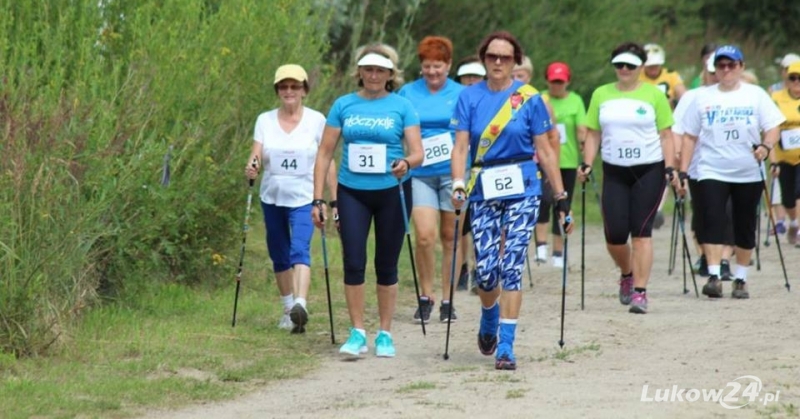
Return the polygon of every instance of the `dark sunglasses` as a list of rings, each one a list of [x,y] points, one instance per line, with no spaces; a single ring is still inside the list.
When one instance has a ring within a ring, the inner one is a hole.
[[[303,90],[305,86],[301,85],[278,85],[277,89],[280,91],[292,90],[296,91]]]
[[[800,74],[792,74],[787,77],[788,81],[792,82],[796,82],[800,81]]]
[[[638,68],[638,66],[628,63],[613,63],[613,65],[616,69],[620,70],[624,68],[628,70],[634,70]]]
[[[714,64],[715,68],[718,70],[722,70],[731,69],[731,70],[735,69],[739,66],[739,62],[719,62]]]
[[[486,53],[485,56],[486,60],[492,62],[496,62],[499,60],[501,63],[506,64],[512,62],[514,58],[513,55],[503,55],[491,53]]]

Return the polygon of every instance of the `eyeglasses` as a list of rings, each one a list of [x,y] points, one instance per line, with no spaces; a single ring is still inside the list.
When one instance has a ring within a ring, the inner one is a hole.
[[[739,66],[739,62],[719,62],[714,64],[716,70],[725,70],[729,69],[731,70],[735,69]]]
[[[621,70],[624,68],[628,70],[634,70],[638,68],[638,66],[628,63],[613,63],[613,65],[616,69]]]
[[[296,91],[303,90],[305,86],[301,85],[278,85],[277,88],[280,91],[286,91],[292,89],[290,90]]]
[[[796,82],[800,81],[800,74],[791,74],[793,75],[789,75],[787,79],[791,82]]]
[[[513,61],[514,57],[513,55],[505,55],[490,53],[486,53],[485,56],[486,60],[490,62],[497,62],[498,60],[502,63],[505,64],[509,63]]]

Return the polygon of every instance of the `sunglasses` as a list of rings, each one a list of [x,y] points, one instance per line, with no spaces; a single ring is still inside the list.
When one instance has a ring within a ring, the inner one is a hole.
[[[638,68],[638,67],[639,66],[628,63],[613,63],[613,65],[616,69],[621,70],[624,68],[628,70],[634,70]]]
[[[278,85],[277,89],[280,91],[285,91],[289,90],[298,91],[305,89],[303,85]]]
[[[499,60],[502,64],[507,64],[513,61],[514,57],[513,55],[505,55],[490,53],[486,53],[485,56],[486,60],[490,62],[496,62]]]
[[[796,82],[800,81],[800,74],[793,74],[788,76],[788,81],[792,82]]]
[[[714,65],[717,70],[724,70],[728,69],[732,70],[737,68],[739,66],[739,62],[718,62],[720,63],[715,63]]]

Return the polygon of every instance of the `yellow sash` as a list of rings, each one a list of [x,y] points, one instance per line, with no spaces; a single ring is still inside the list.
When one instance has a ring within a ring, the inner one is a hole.
[[[474,187],[479,173],[481,169],[480,165],[483,161],[483,158],[515,114],[530,98],[538,93],[538,90],[527,84],[523,84],[512,94],[509,97],[481,134],[475,159],[472,167],[469,181],[466,190],[467,197]]]

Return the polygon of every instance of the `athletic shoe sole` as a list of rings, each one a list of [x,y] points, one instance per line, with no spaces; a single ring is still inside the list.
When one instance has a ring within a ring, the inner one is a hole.
[[[343,348],[339,349],[339,353],[346,356],[346,357],[359,358],[362,354],[366,354],[368,352],[368,348],[367,346],[363,346],[357,351],[350,351]]]
[[[645,314],[647,313],[647,309],[644,307],[639,306],[635,305],[631,305],[629,309],[629,313],[640,314]]]
[[[495,365],[495,369],[498,370],[516,370],[516,362],[504,356],[504,357],[501,358],[496,360]]]
[[[486,356],[492,356],[497,348],[498,340],[497,336],[489,335],[488,334],[482,335],[479,334],[478,339],[478,346],[481,353]]]
[[[308,321],[308,314],[305,308],[304,308],[299,304],[295,304],[292,308],[290,312],[290,317],[294,325],[292,329],[291,333],[296,334],[300,334],[305,333],[305,326]]]

